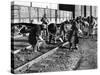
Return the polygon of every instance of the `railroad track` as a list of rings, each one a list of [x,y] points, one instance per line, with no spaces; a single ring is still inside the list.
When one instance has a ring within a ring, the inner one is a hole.
[[[13,72],[11,73],[21,73],[26,70],[30,67],[31,67],[31,65],[36,63],[44,59],[50,55],[57,51],[57,48],[58,50],[60,46],[64,46],[70,43],[68,42],[66,42],[52,49],[38,57],[32,60],[31,60],[23,65],[20,66],[15,69],[12,69]],[[19,49],[19,51],[20,51],[20,50]]]

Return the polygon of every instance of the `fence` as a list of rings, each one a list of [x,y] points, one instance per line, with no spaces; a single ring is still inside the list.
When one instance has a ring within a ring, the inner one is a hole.
[[[70,20],[68,19],[72,19],[72,15],[73,17],[72,12],[68,11],[64,11],[55,9],[44,8],[36,7],[25,6],[17,5],[12,5],[11,12],[11,22],[14,23],[18,23],[25,22],[29,23],[32,19],[34,23],[41,23],[41,21],[40,21],[44,14],[46,14],[47,19],[48,17],[49,22],[53,22],[53,23],[57,22],[58,23],[63,21],[67,19]]]

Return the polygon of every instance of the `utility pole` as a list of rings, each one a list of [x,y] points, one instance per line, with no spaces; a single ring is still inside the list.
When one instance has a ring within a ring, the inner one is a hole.
[[[31,12],[32,2],[30,2],[30,7],[28,8],[29,12],[29,21],[31,24]]]
[[[84,6],[84,17],[86,17],[86,6]]]
[[[57,11],[59,8],[57,3],[57,9],[55,11],[55,22],[57,25],[57,20],[58,16]]]
[[[92,16],[92,6],[90,6],[90,16]]]
[[[57,18],[58,14],[57,16],[57,10],[55,10],[55,22],[57,25]]]
[[[17,8],[19,8],[18,12],[19,18],[19,24],[21,21],[20,10],[20,6]]]

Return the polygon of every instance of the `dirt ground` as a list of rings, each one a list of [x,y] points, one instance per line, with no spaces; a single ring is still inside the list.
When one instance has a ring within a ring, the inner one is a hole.
[[[33,65],[32,66],[30,69],[32,70],[30,70],[25,73],[37,72],[42,69],[43,70],[39,72],[47,72],[62,71],[77,70],[83,70],[92,69],[96,69],[97,67],[97,41],[89,39],[80,39],[79,47],[79,51],[76,51],[70,52],[63,49],[58,49],[57,53],[54,54],[48,57],[40,63],[37,63]],[[76,62],[77,64],[77,65],[75,64]],[[36,66],[37,64],[38,66],[38,67]],[[78,60],[80,61],[77,61]]]
[[[77,68],[79,70],[93,69],[96,69],[97,67],[97,41],[89,39],[82,39],[84,40],[80,40],[80,48],[82,51],[82,59],[81,59]]]
[[[97,41],[95,40],[91,40],[90,38],[88,39],[80,39],[79,42],[79,48],[78,52],[77,50],[71,52],[66,49],[67,48],[63,49],[61,48],[57,50],[57,52],[50,56],[45,59],[46,60],[41,61],[41,63],[37,63],[32,65],[28,71],[25,71],[25,73],[31,73],[36,71],[37,72],[45,72],[60,71],[67,71],[71,70],[73,66],[74,64],[76,65],[75,63],[78,63],[76,64],[78,65],[73,67],[76,67],[72,69],[75,70],[81,70],[92,69],[96,69],[97,67]],[[22,41],[17,41],[20,42]],[[49,46],[51,46],[50,44]],[[78,61],[79,59],[79,63]],[[25,39],[26,41],[26,38]]]

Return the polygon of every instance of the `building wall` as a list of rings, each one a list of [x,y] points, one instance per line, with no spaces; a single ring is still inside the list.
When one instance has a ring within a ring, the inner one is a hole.
[[[67,5],[65,4],[63,8],[62,9],[62,10],[58,8],[58,5],[56,4],[48,4],[38,3],[39,5],[37,6],[39,7],[33,6],[38,4],[30,3],[15,3],[17,2],[13,3],[15,2],[12,3],[13,7],[11,16],[12,20],[11,22],[15,22],[13,23],[20,22],[27,22],[29,23],[32,19],[34,22],[35,23],[41,23],[41,21],[40,21],[44,14],[46,14],[47,18],[48,18],[49,22],[55,22],[53,23],[57,22],[57,23],[65,21],[66,19],[69,20],[73,18],[74,16],[75,18],[79,16],[86,17],[91,15],[95,17],[97,17],[97,8],[96,6],[92,6],[92,10],[90,6],[78,5]]]
[[[75,18],[78,17],[78,16],[87,17],[90,16],[91,14],[92,16],[97,17],[97,7],[96,6],[92,6],[92,10],[90,6],[86,6],[86,9],[85,9],[85,6],[84,5],[75,5]],[[87,10],[85,11],[85,10]],[[85,10],[84,9],[85,9]],[[85,14],[86,13],[86,14]],[[85,16],[86,15],[86,16]]]
[[[96,17],[97,17],[97,13],[98,15],[97,10],[97,6],[93,6],[92,9],[92,15]]]
[[[84,6],[82,4],[81,9],[81,16],[84,17]]]
[[[81,16],[81,6],[79,5],[75,5],[75,18],[79,16]]]
[[[90,6],[86,6],[86,17],[89,16],[90,16],[90,11],[91,13],[90,9]]]

